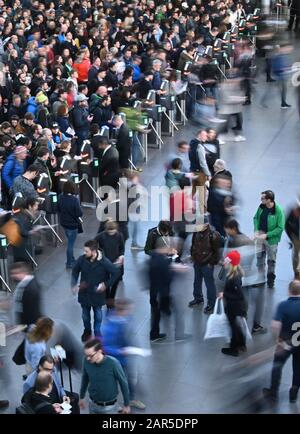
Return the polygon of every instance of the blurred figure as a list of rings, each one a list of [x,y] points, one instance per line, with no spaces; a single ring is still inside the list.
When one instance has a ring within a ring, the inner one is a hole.
[[[263,316],[265,292],[263,287],[264,285],[264,276],[259,275],[257,268],[254,264],[255,258],[255,252],[257,253],[255,242],[241,232],[237,220],[231,219],[225,223],[225,231],[227,236],[226,239],[223,254],[225,257],[228,249],[235,249],[240,253],[241,259],[241,266],[244,272],[242,280],[244,293],[247,302],[248,304],[249,298],[254,305],[254,317],[252,331],[253,334],[259,334],[266,333],[267,329],[261,326],[262,316]]]
[[[291,31],[295,22],[294,32],[297,32],[299,26],[300,20],[300,4],[299,0],[288,0],[288,6],[290,9],[290,17],[288,26],[288,30]]]
[[[220,90],[219,95],[220,95],[219,108],[218,113],[227,120],[227,124],[226,131],[231,127],[235,134],[234,141],[244,141],[247,139],[241,134],[243,123],[242,108],[242,104],[245,100],[245,98],[242,94],[241,85],[241,79],[237,75],[237,71],[231,70],[226,81],[222,82],[220,86]],[[233,117],[237,123],[232,128],[230,124]],[[229,139],[228,137],[222,136],[222,140]]]
[[[194,307],[203,303],[204,301],[202,289],[203,278],[207,289],[207,305],[204,310],[204,313],[209,314],[213,312],[216,298],[216,288],[214,278],[214,267],[219,261],[219,250],[221,243],[221,239],[220,234],[212,229],[208,223],[206,223],[198,226],[198,232],[193,233],[191,249],[191,255],[194,265],[194,288],[193,293],[194,299],[189,303],[189,307]]]
[[[128,172],[128,213],[129,225],[131,233],[132,242],[131,243],[131,250],[145,250],[139,243],[139,239],[141,222],[141,215],[143,214],[144,208],[147,199],[146,190],[143,186],[140,181],[139,175],[133,172]]]
[[[217,159],[214,164],[213,167],[213,175],[210,181],[210,188],[211,188],[215,187],[217,178],[220,176],[227,176],[231,181],[232,184],[232,175],[230,171],[226,169],[226,163],[225,161],[221,159]]]
[[[54,323],[50,318],[46,317],[42,317],[37,320],[37,323],[30,328],[25,340],[25,348],[26,370],[27,374],[29,374],[37,368],[41,357],[45,355],[46,351],[46,344],[52,335]]]
[[[239,355],[239,350],[243,352],[247,350],[246,345],[246,337],[237,321],[237,317],[247,318],[247,306],[242,289],[242,281],[243,271],[240,265],[240,255],[238,251],[234,250],[227,254],[225,261],[227,265],[227,273],[224,292],[219,294],[219,297],[224,298],[225,311],[231,328],[231,340],[229,348],[222,348],[222,353],[228,355],[236,357]]]
[[[15,262],[10,269],[10,273],[12,280],[16,281],[17,285],[14,291],[14,302],[15,324],[20,324],[28,326],[35,324],[38,319],[42,316],[41,299],[41,288],[32,271],[32,269],[28,263],[22,262]]]
[[[113,221],[107,221],[105,224],[105,230],[98,234],[94,239],[98,242],[99,248],[102,251],[106,258],[110,260],[113,264],[119,268],[119,277],[109,290],[107,290],[107,307],[113,307],[115,297],[118,285],[124,273],[124,260],[125,248],[124,239],[122,233],[118,231],[118,224]]]
[[[285,224],[285,230],[291,242],[292,246],[292,261],[295,279],[300,279],[300,263],[299,259],[300,249],[300,205],[298,202],[293,208],[288,211]]]
[[[259,273],[265,274],[265,261],[267,257],[267,280],[268,288],[273,288],[276,277],[275,273],[277,250],[284,229],[285,221],[285,216],[281,206],[277,203],[275,203],[275,196],[274,192],[270,190],[267,190],[261,193],[261,203],[254,217],[254,223],[255,239],[257,240],[259,248],[259,252],[257,255],[257,265]]]
[[[231,190],[232,184],[231,179],[224,175],[220,175],[215,178],[213,183],[213,187],[209,189],[209,194],[207,204],[207,210],[210,214],[210,223],[224,238],[225,234],[224,226],[227,219],[234,214],[234,199],[233,194]]]
[[[277,82],[280,90],[281,96],[281,109],[284,109],[292,107],[286,102],[287,86],[287,81],[289,76],[291,72],[291,60],[290,55],[292,51],[292,45],[286,44],[277,48],[277,50],[274,54],[272,61],[272,75]]]
[[[289,399],[291,403],[296,403],[300,385],[300,344],[299,333],[300,313],[300,280],[294,280],[289,285],[289,298],[278,305],[277,309],[272,322],[272,330],[277,343],[274,358],[271,379],[271,387],[263,389],[263,393],[265,397],[275,401],[278,401],[278,394],[281,380],[282,370],[288,358],[292,355],[293,363],[293,373],[292,384],[289,393]]]
[[[8,312],[10,304],[8,299],[4,294],[0,294],[0,327],[1,325],[0,334],[0,384],[1,396],[3,398],[2,391],[9,390],[10,384],[11,386],[11,381],[9,367],[8,357],[6,346],[6,336],[2,336],[2,333],[6,333],[7,327],[9,323]],[[0,411],[6,409],[9,405],[9,401],[6,399],[0,399]]]
[[[160,333],[160,320],[162,312],[169,316],[171,315],[170,304],[170,286],[173,276],[171,266],[172,258],[168,255],[172,254],[172,248],[165,244],[163,236],[156,241],[155,249],[151,251],[149,266],[150,292],[151,318],[150,340],[152,343],[156,342],[160,342],[166,338],[166,333]]]
[[[154,250],[155,250],[157,243],[159,239],[162,239],[166,247],[170,248],[171,246],[171,242],[170,238],[174,236],[174,234],[172,226],[170,222],[165,220],[161,220],[158,225],[158,226],[149,230],[148,233],[146,241],[144,250],[147,255],[151,255]],[[174,250],[173,254],[177,253]]]
[[[135,386],[137,373],[135,371],[133,356],[128,355],[126,351],[127,347],[136,347],[132,341],[133,332],[132,327],[132,320],[133,302],[128,299],[117,299],[115,303],[115,308],[107,317],[102,329],[102,342],[105,353],[116,358],[120,363],[126,374],[129,388],[130,400],[130,406],[143,410],[146,408],[145,404],[135,398]]]

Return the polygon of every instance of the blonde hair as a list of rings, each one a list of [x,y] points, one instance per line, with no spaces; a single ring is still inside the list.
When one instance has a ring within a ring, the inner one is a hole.
[[[232,264],[228,264],[227,278],[230,279],[234,278],[239,275],[242,276],[244,276],[244,272],[241,266],[240,265],[234,266]]]

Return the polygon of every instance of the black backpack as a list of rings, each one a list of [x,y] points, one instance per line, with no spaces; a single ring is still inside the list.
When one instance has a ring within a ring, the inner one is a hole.
[[[35,407],[35,411],[28,403],[23,403],[18,407],[16,409],[16,414],[36,414],[36,411],[40,409],[49,405],[50,404],[46,402],[42,402]]]

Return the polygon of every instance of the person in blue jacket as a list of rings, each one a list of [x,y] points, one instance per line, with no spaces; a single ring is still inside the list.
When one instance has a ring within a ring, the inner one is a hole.
[[[3,167],[2,172],[2,179],[3,185],[2,190],[4,194],[5,198],[5,202],[9,208],[12,199],[10,195],[14,180],[20,175],[24,174],[25,168],[25,161],[27,157],[27,150],[25,146],[17,146],[15,149],[13,154],[9,155]]]

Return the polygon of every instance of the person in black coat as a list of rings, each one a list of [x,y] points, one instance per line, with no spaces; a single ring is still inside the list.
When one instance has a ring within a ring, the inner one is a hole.
[[[129,161],[131,158],[131,150],[132,140],[130,136],[128,127],[124,123],[122,118],[120,115],[116,115],[113,119],[114,126],[118,129],[116,147],[118,151],[119,155],[119,164],[121,169],[128,169],[130,165]]]
[[[246,338],[245,333],[242,329],[241,325],[238,320],[243,320],[247,315],[247,305],[242,288],[242,281],[243,271],[239,264],[240,264],[240,253],[234,249],[226,255],[225,262],[228,268],[225,285],[224,292],[219,294],[219,298],[224,298],[225,310],[226,315],[227,315],[231,330],[231,340],[229,348],[222,348],[222,353],[226,355],[237,356],[239,355],[239,351],[246,352]]]
[[[154,342],[162,340],[166,338],[166,334],[160,332],[160,327],[159,327],[161,311],[170,316],[170,287],[173,275],[171,266],[172,260],[168,255],[170,254],[170,249],[166,246],[161,238],[157,242],[157,247],[152,253],[150,258],[149,267],[150,291],[151,319],[150,341]]]
[[[154,251],[155,251],[157,244],[157,243],[160,239],[164,239],[166,244],[170,243],[169,242],[169,237],[170,237],[174,236],[174,232],[172,228],[172,226],[170,222],[165,220],[161,220],[158,225],[157,227],[153,228],[148,231],[147,237],[144,250],[146,254],[151,256]]]
[[[118,229],[118,225],[116,222],[108,220],[105,224],[105,230],[99,233],[95,238],[98,243],[99,248],[108,259],[119,268],[121,274],[120,275],[118,280],[114,283],[109,291],[107,291],[108,307],[113,307],[114,301],[118,285],[124,273],[124,259],[125,245],[124,238],[122,234]]]
[[[293,255],[292,257],[294,274],[296,279],[300,279],[300,263],[299,259],[300,249],[300,227],[299,223],[300,215],[300,208],[299,204],[298,204],[288,211],[285,224],[285,230],[291,242],[293,250]]]
[[[119,269],[106,258],[102,254],[97,248],[97,241],[91,240],[84,243],[84,254],[78,258],[73,268],[71,283],[74,291],[78,292],[78,300],[82,309],[82,318],[84,326],[84,332],[81,338],[83,342],[87,340],[91,337],[91,317],[90,312],[92,307],[94,314],[94,335],[97,337],[101,336],[102,307],[106,302],[106,291],[111,288],[118,278],[120,273]],[[80,274],[80,280],[79,289],[77,283]]]
[[[62,408],[61,408],[59,403],[52,404],[51,399],[49,395],[53,387],[53,379],[51,373],[45,372],[47,371],[43,371],[38,373],[33,392],[28,398],[28,404],[35,414],[57,414],[62,412]]]
[[[80,219],[83,215],[82,210],[80,206],[78,198],[76,196],[76,189],[75,184],[71,181],[66,181],[63,186],[63,192],[58,199],[57,210],[59,214],[60,224],[64,228],[65,234],[67,238],[68,243],[67,248],[67,257],[66,268],[72,268],[75,262],[74,251],[73,251],[79,228],[81,228],[81,223]]]
[[[295,20],[295,27],[294,29],[295,33],[298,29],[298,28],[300,21],[300,0],[289,0],[288,3],[288,7],[290,7],[290,17],[288,26],[288,30],[292,30],[292,28]]]
[[[31,268],[26,262],[16,262],[11,266],[10,271],[11,278],[18,283],[14,293],[14,300],[15,322],[17,324],[28,325],[35,324],[38,319],[42,317],[41,300],[41,290],[40,286],[32,272]]]
[[[234,200],[233,195],[231,191],[231,179],[226,176],[220,175],[214,180],[213,187],[209,189],[209,194],[207,204],[207,209],[210,214],[210,222],[213,227],[225,238],[225,232],[224,227],[225,223],[229,217],[233,215],[233,206]]]
[[[99,178],[101,186],[110,186],[116,189],[119,179],[119,156],[118,152],[116,148],[109,144],[106,138],[102,138],[98,143],[98,147],[102,152],[101,158],[99,158]]]

